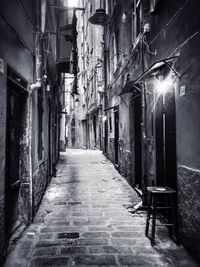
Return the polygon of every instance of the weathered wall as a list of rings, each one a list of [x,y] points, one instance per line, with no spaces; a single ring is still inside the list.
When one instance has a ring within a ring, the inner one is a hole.
[[[1,36],[0,38],[1,42],[0,51],[0,55],[9,65],[30,82],[32,82],[33,74],[33,35],[32,33],[34,29],[31,23],[27,23],[27,18],[23,11],[21,6],[17,4],[15,0],[9,0],[4,3],[2,8],[0,12]],[[33,1],[29,1],[27,5],[27,9],[31,18],[34,21],[32,17],[33,11]]]
[[[1,163],[0,168],[0,258],[1,258],[5,242],[5,230],[4,221],[5,205],[4,200],[5,194],[4,190],[5,186],[5,174],[6,124],[6,107],[7,97],[6,93],[7,89],[7,66],[11,68],[29,82],[33,82],[33,54],[32,56],[33,48],[33,26],[27,21],[27,17],[19,4],[12,0],[10,0],[1,4],[0,17],[0,26],[1,30],[0,43],[0,56],[4,61],[4,73],[0,75],[0,153],[0,159]],[[27,133],[25,130],[23,133],[21,149],[21,164],[22,178],[19,199],[19,217],[20,221],[27,222],[30,216],[29,187],[29,174],[27,169],[28,149],[29,144],[27,138]],[[30,18],[33,19],[33,1],[24,4],[28,11]],[[27,129],[28,110],[27,109],[24,118],[24,123],[23,127]],[[20,204],[24,204],[22,209]]]
[[[114,23],[110,24],[110,29],[106,31],[106,39],[107,73],[108,87],[106,93],[107,100],[106,107],[108,109],[117,105],[119,105],[119,145],[118,154],[119,158],[118,169],[121,174],[131,183],[133,183],[134,179],[133,175],[134,165],[132,154],[131,142],[133,141],[130,137],[130,127],[133,127],[133,122],[130,118],[130,94],[126,94],[119,97],[118,96],[127,79],[127,75],[134,72],[134,68],[128,62],[131,55],[131,20],[132,10],[130,1],[117,1],[114,11],[108,11],[113,17]],[[115,158],[114,139],[115,135],[114,122],[114,114],[113,109],[107,111],[107,117],[112,116],[112,131],[108,130],[108,157],[114,164]],[[117,51],[114,51],[114,47],[116,44]],[[110,4],[108,0],[108,6]],[[108,125],[109,127],[109,120]]]
[[[200,147],[199,140],[200,122],[199,117],[200,109],[199,105],[200,99],[199,88],[200,80],[199,76],[200,70],[200,65],[199,63],[200,57],[199,53],[200,37],[199,35],[192,40],[182,49],[180,57],[180,71],[182,75],[178,89],[182,86],[185,86],[185,95],[181,96],[178,90],[177,92],[177,100],[176,104],[177,108],[177,148],[178,180],[179,200],[180,226],[181,236],[183,243],[200,262],[199,253],[200,255],[200,237],[198,227],[200,220],[199,210],[200,210],[199,178],[200,163],[199,159]]]
[[[200,110],[200,96],[199,92],[200,76],[200,56],[199,52],[200,40],[200,35],[199,31],[200,25],[200,4],[198,0],[190,1],[179,0],[177,1],[170,0],[168,1],[160,1],[154,13],[150,13],[147,9],[143,19],[150,24],[149,49],[144,44],[144,68],[147,69],[155,62],[173,56],[179,56],[174,67],[180,74],[180,80],[176,82],[175,86],[176,96],[176,130],[177,152],[178,180],[178,196],[180,227],[181,239],[183,243],[199,261],[199,256],[200,247],[198,226],[200,221],[199,212],[200,195],[199,194],[199,177],[200,163],[199,159],[200,149],[199,135],[200,129],[200,122],[199,118]],[[119,169],[125,176],[129,177],[129,173],[124,170],[130,170],[131,181],[134,184],[136,176],[134,177],[135,166],[134,151],[135,147],[134,140],[135,136],[134,121],[134,104],[127,110],[126,104],[130,103],[124,94],[121,101],[117,96],[124,84],[128,74],[130,74],[129,78],[134,81],[143,73],[142,66],[141,48],[142,38],[140,40],[141,43],[130,53],[130,49],[132,44],[131,35],[131,1],[118,1],[114,11],[109,14],[113,16],[113,22],[107,29],[106,37],[107,73],[108,87],[106,93],[107,99],[106,108],[110,108],[114,105],[119,104],[120,132],[119,155]],[[155,99],[153,90],[148,83],[147,88],[150,93],[147,97],[147,138],[148,152],[147,156],[149,185],[156,182],[156,169],[154,135],[154,126],[152,122],[155,118],[151,114],[154,107],[153,103]],[[112,39],[115,32],[117,32],[119,40],[118,47],[118,65],[113,72],[113,43]],[[108,156],[114,163],[114,132],[110,133],[109,131],[108,146]],[[185,93],[181,96],[180,91],[181,86],[185,86]],[[148,4],[151,1],[142,1],[140,2]],[[141,27],[141,38],[144,30]],[[122,67],[128,64],[124,70]]]
[[[53,119],[50,121],[49,111],[50,113],[49,99],[48,95],[43,87],[43,114],[38,113],[38,94],[36,90],[32,95],[32,136],[32,151],[31,149],[32,157],[32,179],[33,209],[33,215],[35,214],[39,206],[43,196],[45,190],[50,180],[50,175],[52,175],[52,163],[56,163],[57,156],[55,154],[59,143],[59,139],[56,133],[56,129],[57,123],[52,123]],[[43,116],[42,135],[42,159],[38,158],[38,146],[39,134],[38,116]],[[50,139],[51,132],[54,133],[55,139]],[[52,158],[54,154],[54,159]]]
[[[28,96],[28,94],[26,94],[23,101],[24,108],[23,112],[22,135],[20,141],[21,142],[20,149],[21,153],[20,154],[20,160],[21,180],[19,196],[19,219],[21,223],[28,224],[32,218],[32,205],[30,195],[30,189],[31,191],[30,184],[30,108],[29,103],[30,105],[30,100]]]
[[[130,105],[129,107],[130,101],[130,95],[128,94],[123,96],[120,100],[119,113],[119,172],[129,181],[127,182],[131,182],[131,157],[130,136],[130,127],[133,127],[133,121],[130,120]]]
[[[107,157],[108,157],[110,161],[114,163],[115,159],[114,148],[114,138],[109,137],[108,140],[108,150]]]
[[[200,171],[199,171],[180,165],[178,168],[178,190],[179,206],[180,222],[179,220],[180,228],[181,240],[191,253],[191,254],[195,255],[196,259],[200,262],[200,246],[199,248],[200,240],[200,234],[199,230],[200,214]]]
[[[47,177],[47,167],[46,169],[47,162],[43,161],[38,167],[36,171],[35,172],[32,177],[33,189],[33,210],[34,214],[37,212],[47,185],[47,179],[44,178]]]
[[[4,188],[5,190],[5,178],[4,180],[5,174],[5,156],[6,134],[6,130],[5,126],[6,122],[6,100],[5,102],[6,96],[6,66],[4,66],[5,68],[5,73],[3,74],[0,73],[0,124],[0,163],[1,161],[0,168],[0,259],[2,255],[5,238],[4,231],[4,223],[5,219],[4,215],[5,199],[4,194],[5,196]]]
[[[200,70],[200,59],[199,50],[200,40],[199,31],[200,23],[199,19],[200,15],[200,4],[198,0],[186,1],[175,1],[164,2],[159,8],[156,13],[150,17],[151,27],[151,51],[157,50],[157,56],[149,56],[149,65],[158,60],[175,55],[179,56],[175,65],[176,70],[180,73],[180,78],[175,89],[176,91],[176,130],[177,134],[176,138],[177,142],[177,171],[179,216],[181,239],[183,243],[194,256],[200,261],[199,255],[200,253],[200,239],[198,227],[200,222],[199,209],[200,209],[199,180],[200,160],[199,162],[200,146],[199,138],[200,126],[200,122],[199,118],[200,108],[199,104],[200,100],[199,88],[200,80],[199,76]],[[183,85],[185,87],[185,91],[182,95],[180,90]]]

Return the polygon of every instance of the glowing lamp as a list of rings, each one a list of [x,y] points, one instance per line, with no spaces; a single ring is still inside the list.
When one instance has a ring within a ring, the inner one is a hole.
[[[160,94],[166,94],[168,90],[172,87],[173,83],[173,81],[172,77],[168,77],[165,79],[163,79],[163,76],[159,76],[159,78],[155,80],[155,86],[154,84],[156,92]]]
[[[102,119],[104,122],[107,120],[107,116],[105,114]]]
[[[68,0],[67,2],[67,6],[70,8],[76,7],[78,4],[78,0]]]

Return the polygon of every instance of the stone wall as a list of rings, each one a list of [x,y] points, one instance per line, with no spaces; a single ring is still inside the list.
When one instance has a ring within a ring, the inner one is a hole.
[[[0,94],[0,163],[1,161],[0,168],[0,258],[1,260],[1,255],[3,251],[4,241],[5,241],[4,228],[4,223],[5,219],[4,217],[5,197],[4,199],[5,191],[5,154],[6,148],[5,150],[6,142],[5,140],[6,136],[6,126],[5,128],[6,120],[6,100],[5,102],[6,96],[6,73],[3,74],[0,74],[0,89],[1,87]],[[6,68],[5,67],[5,72],[6,72]]]
[[[200,172],[196,170],[190,169],[184,166],[178,166],[178,194],[179,214],[179,218],[180,230],[181,240],[183,244],[191,253],[196,258],[199,263],[200,261],[200,233],[199,229],[200,215]]]
[[[115,151],[114,142],[114,138],[108,138],[108,149],[107,156],[110,161],[114,163],[115,161]]]
[[[4,214],[4,210],[5,206],[4,208],[5,203],[4,196],[1,196],[0,199],[0,263],[1,265],[1,260],[3,257],[2,253],[3,255],[3,252],[5,239],[4,226],[4,221],[5,219]]]
[[[47,169],[47,165],[45,161],[43,161],[39,166],[35,173],[34,173],[32,178],[33,188],[33,210],[34,214],[37,212],[47,185],[48,184]]]
[[[119,147],[119,171],[125,178],[130,184],[131,182],[131,152],[128,150],[126,148],[123,144],[124,143],[120,142]]]

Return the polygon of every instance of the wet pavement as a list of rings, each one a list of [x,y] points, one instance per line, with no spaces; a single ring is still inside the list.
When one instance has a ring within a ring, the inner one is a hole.
[[[33,223],[27,228],[23,235],[18,241],[15,247],[8,257],[5,266],[10,267],[69,266],[144,266],[148,267],[165,266],[196,267],[197,265],[182,246],[178,246],[169,238],[167,229],[163,228],[157,232],[156,239],[156,246],[151,247],[149,239],[145,237],[145,227],[146,213],[140,211],[131,213],[129,208],[134,206],[140,202],[140,199],[135,192],[118,173],[110,162],[106,160],[100,151],[76,150],[68,150],[65,152],[61,153],[60,161],[57,167],[57,176],[53,178],[51,183],[47,189],[42,203]]]

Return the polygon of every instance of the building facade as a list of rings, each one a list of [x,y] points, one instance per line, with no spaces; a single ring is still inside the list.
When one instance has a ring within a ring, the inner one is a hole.
[[[73,61],[71,65],[77,64],[77,71],[76,75],[77,81],[77,92],[74,91],[74,84],[72,85],[71,92],[71,102],[70,100],[71,107],[69,129],[69,146],[71,147],[93,149],[102,149],[102,136],[103,130],[102,123],[102,119],[104,100],[103,102],[104,96],[103,67],[103,52],[104,48],[103,35],[104,31],[102,26],[92,25],[88,20],[99,6],[100,1],[79,1],[79,7],[83,7],[83,10],[76,9],[77,24],[76,22],[77,40],[77,45],[76,49],[77,53],[77,62]]]
[[[50,177],[55,174],[55,167],[59,154],[60,116],[62,109],[63,97],[61,93],[63,85],[63,75],[57,71],[57,64],[58,20],[58,11],[50,6],[59,4],[54,1],[18,1],[11,0],[2,4],[0,14],[1,41],[0,48],[0,85],[1,89],[0,96],[0,157],[1,161],[0,170],[0,258],[3,258],[9,248],[9,240],[17,229],[20,233],[32,220],[40,204],[44,192],[50,180]]]
[[[198,227],[200,219],[199,214],[199,173],[200,169],[198,156],[200,147],[198,142],[199,124],[198,114],[199,110],[199,77],[198,73],[200,68],[198,48],[199,44],[199,2],[184,0],[173,1],[149,0],[130,0],[126,1],[118,0],[103,1],[79,1],[79,8],[75,9],[73,24],[75,28],[74,34],[76,42],[73,44],[71,60],[72,72],[74,76],[73,81],[68,87],[69,96],[67,105],[69,109],[68,122],[68,146],[76,148],[101,149],[108,159],[113,162],[118,170],[141,195],[144,205],[146,205],[146,186],[170,186],[176,190],[176,206],[179,223],[180,241],[199,262],[199,241],[200,237]],[[98,8],[103,8],[111,18],[111,23],[101,26],[92,24],[88,21]]]
[[[199,172],[199,147],[198,143],[199,121],[198,117],[199,109],[199,55],[197,51],[200,42],[199,31],[199,1],[193,1],[150,1],[140,0],[128,1],[106,1],[106,11],[112,18],[112,22],[105,27],[106,82],[105,111],[104,133],[103,137],[104,143],[104,152],[133,186],[142,190],[142,196],[145,201],[146,187],[154,185],[161,186],[170,186],[177,190],[177,212],[179,219],[180,238],[185,247],[199,260],[199,242],[200,236],[198,230],[199,220]]]

